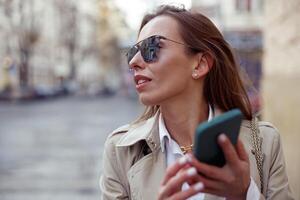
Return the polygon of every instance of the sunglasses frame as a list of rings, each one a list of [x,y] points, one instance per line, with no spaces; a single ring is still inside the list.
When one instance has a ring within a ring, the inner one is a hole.
[[[126,55],[128,64],[129,64],[133,57],[140,51],[143,59],[146,63],[149,63],[157,61],[158,57],[157,52],[158,54],[158,50],[162,47],[159,46],[160,42],[161,39],[169,41],[185,46],[194,50],[196,50],[197,49],[189,45],[170,39],[167,38],[163,36],[157,35],[153,35],[141,41],[140,41],[134,45],[127,51]],[[147,41],[149,43],[144,43]]]

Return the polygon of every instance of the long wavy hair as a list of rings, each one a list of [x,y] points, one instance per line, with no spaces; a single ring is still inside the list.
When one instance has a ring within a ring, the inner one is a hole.
[[[150,13],[145,15],[142,21],[139,30],[139,34],[141,30],[149,21],[158,16],[169,16],[176,20],[179,26],[179,32],[185,44],[194,48],[186,48],[186,52],[192,54],[203,52],[210,54],[213,59],[213,64],[204,81],[204,99],[212,105],[216,105],[220,110],[227,111],[234,108],[239,108],[246,119],[251,120],[252,118],[252,114],[250,102],[243,82],[241,76],[242,71],[236,61],[231,48],[215,25],[205,16],[199,13],[190,11],[179,7],[165,5],[159,7],[154,13]],[[154,106],[146,106],[144,113],[135,121],[135,123],[149,119],[159,110],[159,104]]]

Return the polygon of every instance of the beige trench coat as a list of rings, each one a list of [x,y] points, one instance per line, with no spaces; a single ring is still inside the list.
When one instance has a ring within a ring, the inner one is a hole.
[[[102,175],[100,179],[100,186],[102,199],[107,200],[127,199],[140,200],[153,200],[157,199],[158,190],[166,169],[166,162],[165,154],[161,151],[158,128],[158,114],[148,120],[132,126],[127,125],[119,128],[109,135],[105,144]],[[263,172],[264,191],[260,199],[285,200],[293,199],[291,193],[286,172],[286,167],[280,137],[278,132],[270,123],[264,122],[259,122],[259,126],[260,134],[263,140],[262,150],[264,155]],[[250,161],[250,168],[251,176],[254,180],[260,189],[260,181],[255,158],[251,152],[252,148],[251,137],[250,121],[245,120],[242,124],[240,132],[240,137],[248,153]],[[216,200],[221,198],[219,197],[205,193],[205,200]]]

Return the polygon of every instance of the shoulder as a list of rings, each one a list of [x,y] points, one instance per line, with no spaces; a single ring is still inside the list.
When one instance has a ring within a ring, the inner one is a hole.
[[[120,140],[122,137],[123,136],[127,134],[130,129],[130,124],[125,124],[127,125],[123,125],[112,131],[108,136],[105,143],[105,149],[107,149],[112,150]]]
[[[103,159],[104,165],[112,166],[118,169],[118,171],[124,174],[129,170],[133,163],[135,163],[141,154],[142,142],[140,141],[144,139],[142,130],[145,130],[143,123],[137,124],[130,124],[124,125],[116,129],[109,134],[106,140],[104,147]],[[119,175],[122,176],[124,175]]]
[[[259,133],[262,138],[274,139],[279,137],[279,132],[277,128],[271,123],[266,121],[258,121],[257,125],[259,130]],[[248,132],[251,132],[251,121],[247,120],[244,120],[242,124],[242,128],[248,130]]]
[[[260,135],[263,139],[264,146],[265,145],[269,145],[269,144],[273,146],[274,144],[277,145],[279,144],[280,140],[280,135],[278,130],[272,123],[264,121],[260,121],[258,122],[258,126],[260,134]]]
[[[113,163],[115,164],[111,164],[115,167],[120,166],[116,163],[118,162],[120,157],[123,157],[118,154],[120,153],[118,150],[117,145],[123,136],[127,134],[130,128],[130,124],[126,124],[114,130],[110,133],[106,139],[104,146],[103,157],[104,161],[103,166],[107,165],[107,163]]]
[[[282,147],[280,134],[278,130],[272,123],[264,121],[259,121],[258,124],[260,137],[262,138],[262,148],[265,152],[265,154],[275,158],[280,151],[282,151]]]
[[[272,123],[265,121],[259,121],[258,124],[259,129],[265,133],[272,134],[275,136],[279,134],[278,131],[278,130]]]
[[[268,156],[274,156],[281,148],[281,142],[280,135],[278,130],[272,123],[264,121],[258,121],[257,126],[258,130],[259,130],[258,134],[261,139],[262,145],[262,152]],[[245,145],[248,146],[251,150],[253,147],[253,141],[252,134],[251,121],[247,120],[244,120],[241,127],[241,137]]]
[[[108,135],[107,140],[118,141],[118,140],[121,136],[125,134],[129,131],[131,126],[129,125],[131,124],[125,124],[127,125],[123,125],[119,127],[114,130]]]
[[[272,123],[265,121],[258,121],[257,126],[257,127],[259,131],[259,136],[261,139],[262,145],[262,149],[263,153],[267,156],[266,160],[270,159],[275,158],[280,151],[282,151],[282,147],[280,134],[278,130]],[[247,133],[249,142],[252,141],[250,134],[251,136],[252,132],[251,125],[250,121],[245,121],[247,122],[242,124],[247,128],[245,129],[248,129]],[[252,144],[252,142],[251,142],[251,146]]]
[[[150,131],[153,124],[148,122],[150,122],[153,120],[148,120],[133,124],[127,124],[120,127],[111,132],[108,136],[105,143],[105,149],[110,148],[108,149],[119,147],[128,147],[133,145],[137,143],[142,140],[145,140],[147,136],[147,133]]]

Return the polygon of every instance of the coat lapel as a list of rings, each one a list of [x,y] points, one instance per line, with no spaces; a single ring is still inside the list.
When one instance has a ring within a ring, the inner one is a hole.
[[[130,137],[124,138],[122,140],[118,145],[121,146],[129,146],[139,141],[144,140],[147,144],[150,149],[151,149],[151,153],[143,157],[135,163],[133,165],[128,171],[127,175],[129,182],[131,193],[132,199],[143,200],[150,200],[157,199],[157,197],[160,185],[165,173],[166,167],[166,163],[165,154],[162,153],[160,145],[158,126],[158,119],[159,111],[155,116],[149,119],[144,125],[140,127],[136,134],[132,133]]]
[[[157,199],[157,196],[162,179],[164,176],[166,168],[166,163],[165,156],[160,149],[151,153],[144,157],[132,166],[127,174],[133,199],[146,200],[150,200]]]

